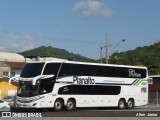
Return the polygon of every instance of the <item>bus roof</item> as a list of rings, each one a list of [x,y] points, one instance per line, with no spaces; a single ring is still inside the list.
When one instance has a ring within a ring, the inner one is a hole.
[[[64,63],[77,64],[90,65],[104,66],[108,66],[119,67],[124,67],[137,68],[148,69],[144,66],[138,66],[124,65],[110,64],[95,63],[85,62],[70,61],[67,60],[55,60],[51,61],[33,61],[28,63]]]

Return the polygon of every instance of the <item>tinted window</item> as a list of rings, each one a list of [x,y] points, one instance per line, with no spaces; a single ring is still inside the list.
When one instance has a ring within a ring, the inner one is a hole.
[[[74,64],[65,64],[65,62],[62,66],[62,67],[60,71],[59,77],[64,76],[92,76],[109,77],[116,77],[133,78],[145,78],[147,73],[148,72],[144,69],[132,68],[119,67],[105,66],[90,65]]]
[[[49,78],[47,79],[41,79],[40,81],[39,92],[40,96],[42,94],[44,94],[52,92],[54,84],[55,84],[55,80],[51,79],[53,78]]]
[[[120,94],[121,87],[119,86],[108,86],[92,85],[70,85],[62,87],[61,87],[58,92],[58,94],[69,94],[80,95],[84,94],[82,95],[116,95]]]
[[[49,63],[47,64],[46,64],[43,74],[44,75],[49,75],[54,74],[56,76],[60,66],[60,63]]]
[[[36,84],[37,85],[32,85],[32,81],[19,81],[18,84],[18,89],[17,96],[22,97],[32,97],[38,95],[38,85]]]
[[[110,77],[114,75],[114,71],[112,70],[115,70],[111,67],[98,66],[94,65],[89,65],[73,64],[63,64],[60,72],[59,76],[71,76],[75,75],[79,76],[77,75],[82,76],[110,76]]]
[[[35,76],[41,75],[42,70],[44,65],[44,63],[27,63],[24,67],[21,73],[20,77],[28,78],[33,77],[37,77]]]
[[[117,67],[113,68],[115,69],[115,73],[114,76],[117,77],[132,78],[145,78],[147,73],[146,74],[147,71],[145,69],[133,68]]]

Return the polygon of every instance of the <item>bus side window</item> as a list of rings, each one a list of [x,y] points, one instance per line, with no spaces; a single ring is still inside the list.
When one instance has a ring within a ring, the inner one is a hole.
[[[47,78],[49,79],[40,80],[40,86],[39,90],[40,94],[43,94],[52,92],[54,84],[53,80],[51,79],[53,78]]]
[[[44,75],[49,75],[54,74],[54,76],[56,76],[58,72],[60,65],[60,63],[49,63],[47,64],[46,64],[43,74]]]

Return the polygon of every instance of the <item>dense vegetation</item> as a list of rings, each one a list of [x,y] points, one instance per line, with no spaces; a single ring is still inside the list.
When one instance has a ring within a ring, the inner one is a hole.
[[[109,62],[114,64],[118,64],[133,65],[147,66],[149,71],[150,76],[151,75],[156,74],[160,74],[160,42],[159,42],[157,43],[156,43],[150,46],[138,47],[134,50],[130,50],[125,52],[118,53],[114,53],[110,58]]]
[[[125,52],[118,53],[114,53],[109,59],[109,63],[113,64],[117,64],[132,65],[147,66],[149,71],[149,74],[152,75],[160,74],[160,42],[159,42],[150,46],[138,47],[134,50],[130,50]],[[47,47],[44,46],[37,48],[27,51],[25,51],[19,54],[21,54],[24,56],[50,56],[60,58],[67,59],[75,61],[88,62],[98,62],[101,60],[95,60],[82,56],[78,54],[74,54],[67,51],[63,49],[56,48],[49,46]]]

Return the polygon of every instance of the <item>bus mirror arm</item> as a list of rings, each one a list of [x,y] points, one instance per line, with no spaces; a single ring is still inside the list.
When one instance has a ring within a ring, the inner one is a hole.
[[[32,82],[32,85],[35,85],[37,80],[39,79],[43,79],[50,78],[54,77],[53,73],[52,75],[40,75],[34,78]]]
[[[10,85],[12,81],[17,82],[18,82],[19,78],[20,77],[15,76],[17,77],[11,77],[9,80],[9,85]]]

